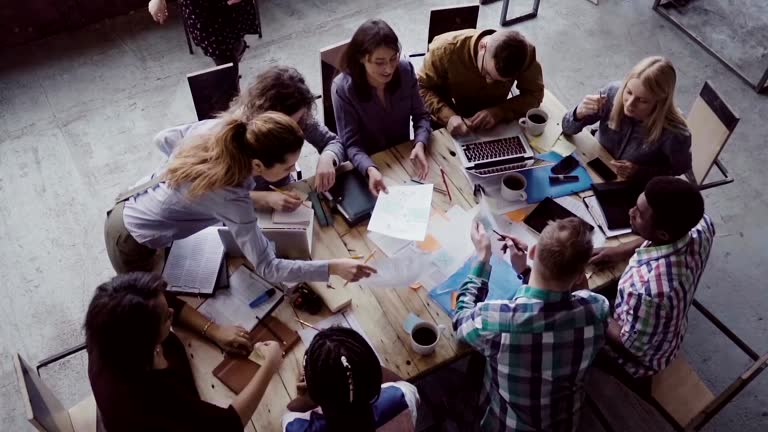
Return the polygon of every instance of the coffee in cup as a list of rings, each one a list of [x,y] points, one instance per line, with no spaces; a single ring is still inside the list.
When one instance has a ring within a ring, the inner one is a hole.
[[[523,201],[527,199],[527,194],[525,190],[527,186],[527,181],[525,177],[519,173],[513,172],[503,176],[501,180],[501,195],[504,200],[511,201]]]
[[[533,136],[538,136],[543,133],[549,117],[547,113],[543,110],[538,108],[535,108],[528,111],[525,117],[520,119],[519,123],[521,127],[525,128],[528,133]]]
[[[434,352],[440,339],[440,333],[445,327],[441,325],[439,326],[433,323],[416,318],[405,326],[410,335],[410,343],[413,351],[421,355],[429,355]]]

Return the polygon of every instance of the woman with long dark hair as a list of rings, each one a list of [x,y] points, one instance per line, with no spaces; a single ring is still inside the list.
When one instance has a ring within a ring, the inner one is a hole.
[[[414,146],[410,156],[417,177],[424,180],[429,172],[426,151],[431,132],[430,118],[421,98],[413,66],[408,60],[400,59],[400,45],[397,36],[388,24],[382,20],[373,19],[365,22],[357,29],[342,55],[341,64],[342,73],[334,79],[332,87],[332,98],[338,133],[346,149],[348,158],[355,167],[369,179],[369,188],[374,195],[386,190],[382,174],[372,161],[369,155],[410,140],[409,123],[413,122]]]
[[[241,431],[250,420],[269,384],[271,378],[282,362],[282,350],[275,341],[252,345],[244,328],[233,326],[219,326],[182,301],[165,292],[166,282],[156,273],[136,272],[117,276],[97,288],[88,308],[84,325],[88,356],[88,375],[101,418],[106,430],[111,432],[156,431]],[[255,348],[264,355],[265,361],[240,394],[225,408],[202,401],[198,393],[183,344],[170,328],[182,326],[199,333],[228,352],[247,355]]]
[[[414,386],[400,379],[397,375],[381,366],[375,352],[362,335],[351,329],[342,327],[333,327],[321,331],[315,336],[305,354],[304,361],[304,376],[307,396],[293,401],[289,405],[290,412],[283,417],[283,431],[288,432],[323,431],[333,432],[352,431],[360,432],[387,431],[405,432],[414,430],[419,400],[418,391]]]

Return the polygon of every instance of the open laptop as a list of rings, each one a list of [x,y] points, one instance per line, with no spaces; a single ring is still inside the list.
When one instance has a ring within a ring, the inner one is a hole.
[[[532,167],[536,161],[535,154],[526,137],[522,132],[518,124],[515,122],[498,125],[491,129],[483,131],[477,131],[463,137],[453,137],[459,157],[465,170],[470,173],[482,177],[487,177]]]

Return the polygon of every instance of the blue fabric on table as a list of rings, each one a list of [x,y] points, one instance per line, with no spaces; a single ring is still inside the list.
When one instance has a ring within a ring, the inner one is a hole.
[[[493,255],[490,262],[492,267],[491,275],[489,283],[489,291],[486,301],[493,300],[512,300],[523,283],[509,263],[507,263],[501,256]],[[449,316],[453,317],[454,312],[451,308],[451,296],[453,291],[458,291],[462,283],[466,280],[475,261],[475,257],[471,257],[453,274],[445,281],[431,290],[428,295],[434,300],[447,312]]]
[[[519,171],[527,180],[526,192],[528,196],[527,201],[530,204],[541,202],[547,197],[556,198],[569,195],[590,189],[593,182],[586,169],[581,165],[570,174],[579,176],[579,182],[561,183],[550,184],[549,177],[552,166],[550,165]],[[559,162],[564,157],[553,151],[536,155],[537,158],[553,162]]]

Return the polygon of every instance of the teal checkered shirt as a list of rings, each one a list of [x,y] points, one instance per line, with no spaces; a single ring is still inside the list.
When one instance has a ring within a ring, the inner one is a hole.
[[[609,309],[608,300],[587,290],[572,292],[556,292],[523,285],[511,301],[504,300],[483,302],[487,294],[491,268],[489,264],[477,261],[460,290],[453,325],[457,335],[487,357],[483,400],[489,404],[482,425],[484,431],[572,431],[576,429],[583,395],[583,384],[585,372],[604,343]]]

